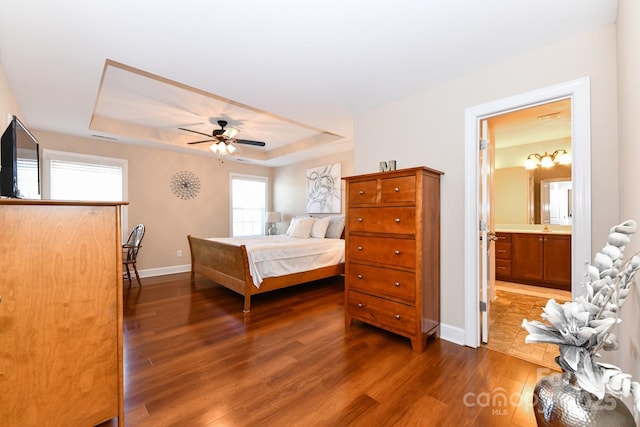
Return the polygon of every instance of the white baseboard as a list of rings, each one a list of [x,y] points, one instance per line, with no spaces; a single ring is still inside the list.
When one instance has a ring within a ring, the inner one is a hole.
[[[444,324],[440,323],[440,338],[458,345],[465,345],[465,333],[464,329],[459,328]]]
[[[181,265],[165,267],[148,269],[143,270],[139,270],[140,278],[159,276],[178,273],[187,272],[191,271],[191,267],[190,263],[185,265]]]

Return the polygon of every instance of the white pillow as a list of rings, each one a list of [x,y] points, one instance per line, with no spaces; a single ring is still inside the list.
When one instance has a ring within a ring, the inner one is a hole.
[[[329,225],[329,217],[323,217],[325,218],[320,218],[315,221],[312,228],[311,233],[311,238],[319,238],[321,239],[325,237],[327,229]]]
[[[346,216],[342,215],[329,216],[329,225],[325,234],[325,238],[341,238],[344,229],[345,223],[345,217]]]
[[[297,219],[293,224],[293,229],[289,237],[298,238],[310,238],[312,228],[317,218],[311,217],[306,217]]]
[[[302,216],[296,216],[291,219],[290,224],[285,234],[288,236],[290,236],[293,231],[295,227],[295,223],[300,219],[309,217],[309,215],[304,215]]]

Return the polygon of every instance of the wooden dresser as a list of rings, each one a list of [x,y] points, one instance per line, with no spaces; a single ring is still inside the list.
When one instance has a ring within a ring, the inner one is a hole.
[[[414,352],[424,352],[427,336],[439,334],[440,308],[440,178],[441,172],[424,167],[419,167],[393,171],[346,177],[347,214],[345,234],[346,246],[345,289],[345,299],[346,328],[350,329],[354,319],[410,338]]]
[[[91,426],[118,417],[118,425],[123,425],[122,269],[121,228],[121,203],[90,203],[10,200],[4,199],[0,201],[0,385],[0,426]]]

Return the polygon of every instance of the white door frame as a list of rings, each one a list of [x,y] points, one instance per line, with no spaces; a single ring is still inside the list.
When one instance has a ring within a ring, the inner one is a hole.
[[[574,297],[582,293],[583,289],[575,284],[581,283],[591,256],[591,221],[590,102],[590,84],[588,76],[579,79],[540,89],[465,109],[465,211],[464,254],[464,279],[465,345],[475,348],[480,344],[478,279],[479,277],[478,254],[479,182],[478,159],[479,153],[478,126],[481,119],[564,98],[571,98],[572,114],[572,177],[574,213],[572,231],[572,293]]]

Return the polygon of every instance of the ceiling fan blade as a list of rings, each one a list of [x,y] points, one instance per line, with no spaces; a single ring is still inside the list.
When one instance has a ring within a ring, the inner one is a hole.
[[[205,140],[191,142],[186,143],[188,144],[196,144],[210,142],[215,142],[218,140],[212,139],[209,139]]]
[[[209,137],[213,136],[209,134],[208,134],[193,130],[185,128],[178,128],[178,129],[194,133]]]
[[[256,141],[240,139],[236,139],[234,143],[249,145],[264,147],[267,144],[264,142],[260,141]]]

